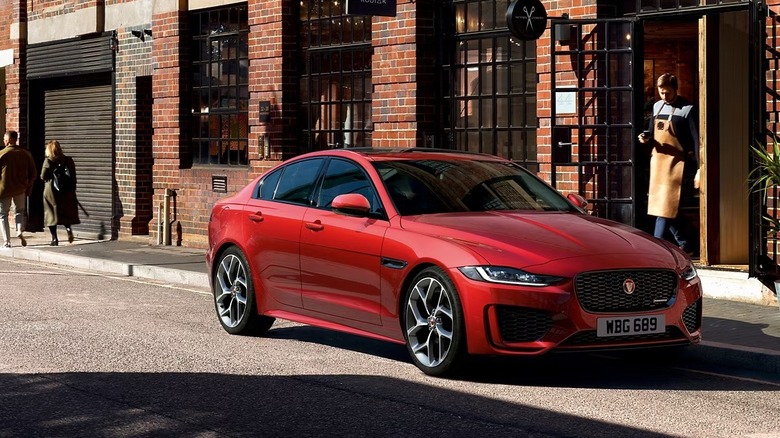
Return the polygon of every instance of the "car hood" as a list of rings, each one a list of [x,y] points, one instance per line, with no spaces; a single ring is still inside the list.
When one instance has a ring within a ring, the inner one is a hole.
[[[630,226],[584,214],[557,212],[495,212],[437,214],[402,217],[401,226],[406,230],[435,236],[468,246],[493,265],[507,264],[521,268],[527,266],[543,264],[560,259],[606,255],[618,256],[615,259],[653,261],[653,265],[675,266],[675,257],[668,248],[650,235]]]

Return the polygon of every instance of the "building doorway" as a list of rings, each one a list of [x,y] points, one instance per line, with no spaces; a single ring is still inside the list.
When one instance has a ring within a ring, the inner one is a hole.
[[[749,233],[747,183],[749,164],[749,73],[748,69],[749,21],[748,11],[730,11],[674,20],[644,21],[643,61],[645,98],[645,127],[649,119],[653,101],[658,100],[654,79],[666,72],[674,73],[679,79],[678,94],[693,102],[698,108],[699,122],[701,174],[701,190],[685,198],[680,211],[685,223],[690,225],[690,236],[698,236],[700,260],[704,265],[731,265],[744,268],[748,265]],[[644,178],[650,151],[637,152],[638,178]]]

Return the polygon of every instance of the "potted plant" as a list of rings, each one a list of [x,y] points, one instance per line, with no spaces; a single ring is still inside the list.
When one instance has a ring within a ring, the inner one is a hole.
[[[779,190],[780,182],[780,148],[776,137],[772,135],[771,153],[765,145],[751,146],[751,151],[753,156],[756,161],[756,166],[751,172],[748,179],[752,181],[749,188],[751,192],[761,194],[765,204],[770,191],[775,191]],[[764,214],[763,218],[765,221],[765,231],[767,235],[772,235],[776,236],[780,231],[780,219],[777,215],[771,216]],[[778,298],[778,304],[780,307],[780,278],[774,281],[775,289],[775,293]],[[780,204],[776,204],[773,208],[780,209]],[[775,196],[776,201],[780,198]]]

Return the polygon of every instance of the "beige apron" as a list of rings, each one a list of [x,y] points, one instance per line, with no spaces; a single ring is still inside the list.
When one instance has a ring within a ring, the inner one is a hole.
[[[654,141],[650,164],[650,174],[648,204],[648,214],[656,217],[675,218],[678,214],[684,167],[684,150],[677,137],[672,122],[672,117],[670,113],[667,120],[655,116],[653,121],[654,125]]]

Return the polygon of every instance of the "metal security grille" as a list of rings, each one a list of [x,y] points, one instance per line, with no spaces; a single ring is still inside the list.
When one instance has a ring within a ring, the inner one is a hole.
[[[442,2],[442,18],[454,41],[445,45],[453,51],[443,53],[443,101],[442,122],[444,148],[493,154],[515,161],[534,171],[538,171],[537,150],[537,116],[536,99],[537,85],[536,66],[536,41],[521,41],[511,36],[506,24],[506,2],[471,0],[455,0],[451,2]]]
[[[82,38],[56,42],[30,45],[27,49],[26,55],[27,63],[27,80],[46,78],[87,74],[113,70],[113,53],[111,49],[113,34],[105,34],[98,37]]]
[[[300,91],[302,114],[301,123],[304,149],[299,152],[334,148],[367,147],[372,145],[372,69],[371,18],[361,16],[349,16],[345,14],[346,2],[324,2],[312,0],[300,1],[300,40],[304,61],[301,74]]]
[[[237,6],[193,13],[193,81],[191,102],[192,124],[192,154],[193,164],[248,165],[248,106],[249,98],[248,77],[249,31],[246,6]]]
[[[81,224],[73,227],[75,233],[80,237],[95,238],[109,238],[113,237],[113,146],[113,106],[112,87],[109,82],[110,76],[106,75],[104,84],[100,85],[98,80],[90,85],[82,83],[74,83],[54,89],[49,89],[44,92],[44,121],[45,141],[58,140],[62,146],[64,153],[72,157],[75,163],[78,183],[77,190],[78,199],[90,217],[80,210]]]
[[[664,270],[621,270],[584,273],[575,277],[575,293],[578,300],[583,309],[589,312],[628,312],[647,311],[667,307],[670,300],[675,296],[678,278],[675,272]],[[635,287],[629,294],[624,287],[626,280],[633,281]]]

